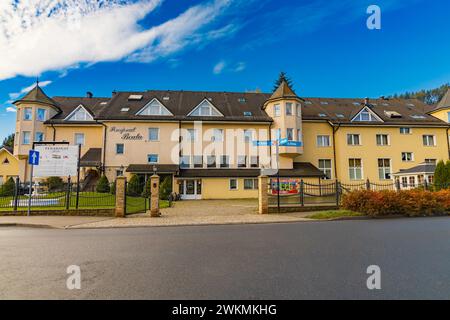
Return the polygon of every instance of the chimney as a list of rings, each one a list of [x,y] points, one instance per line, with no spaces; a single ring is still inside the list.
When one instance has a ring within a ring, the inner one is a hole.
[[[366,106],[369,105],[369,98],[366,97],[364,101],[364,102]]]
[[[117,91],[115,90],[112,91],[112,96],[116,95],[117,93]]]
[[[86,94],[86,97],[89,98],[93,98],[93,93],[88,91]]]

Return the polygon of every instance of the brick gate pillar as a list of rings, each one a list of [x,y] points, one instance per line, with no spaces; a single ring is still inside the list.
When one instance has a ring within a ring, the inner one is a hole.
[[[151,181],[151,186],[150,213],[151,217],[159,217],[160,215],[159,200],[159,189],[160,177],[155,174],[150,177]]]
[[[268,176],[263,176],[263,175],[258,177],[258,200],[259,198],[258,213],[261,214],[267,214],[269,213],[268,206]]]
[[[126,201],[125,196],[126,198],[126,177],[121,176],[116,178],[116,201],[115,216],[118,217],[125,217],[126,208],[125,210]]]

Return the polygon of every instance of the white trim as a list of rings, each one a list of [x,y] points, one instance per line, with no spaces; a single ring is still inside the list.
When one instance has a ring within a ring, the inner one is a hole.
[[[64,120],[65,121],[94,121],[93,116],[81,103],[80,105],[71,112]],[[79,109],[83,109],[89,116],[92,119],[88,120],[70,120],[71,117],[78,112]]]
[[[239,189],[239,179],[237,178],[229,178],[229,191],[238,191]],[[236,182],[236,188],[234,189],[231,188],[231,180],[235,180]]]
[[[364,111],[366,110],[380,122],[384,122],[377,114],[368,107],[366,106],[364,106],[351,120],[351,122],[354,122],[357,117]],[[374,122],[372,121],[356,121],[359,122]]]
[[[188,113],[188,117],[192,115],[192,113],[196,111],[200,106],[202,104],[206,101],[210,106],[212,108],[220,115],[218,116],[209,115],[209,116],[214,117],[224,117],[224,116],[208,99],[204,98],[201,102]]]
[[[172,112],[160,101],[156,98],[153,98],[153,99],[142,107],[135,115],[152,116],[174,116]],[[148,108],[155,100],[160,104],[160,107],[165,109],[169,114],[167,115],[161,115],[163,114],[155,115],[146,115],[141,113]],[[106,122],[108,121],[107,119]]]

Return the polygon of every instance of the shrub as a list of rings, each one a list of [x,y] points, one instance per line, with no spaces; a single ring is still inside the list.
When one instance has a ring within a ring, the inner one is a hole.
[[[110,191],[110,187],[109,182],[106,176],[104,175],[102,175],[99,180],[96,187],[96,192],[101,193],[109,193]]]
[[[116,194],[116,182],[114,182],[110,184],[110,193],[114,195]]]
[[[159,190],[159,195],[160,199],[164,200],[168,200],[168,198],[172,191],[172,179],[170,176],[166,176],[163,181],[160,185]]]
[[[146,183],[144,189],[142,193],[142,197],[146,197],[146,198],[150,197],[151,193],[151,179],[149,178]]]
[[[13,178],[11,176],[4,184],[0,186],[0,196],[3,197],[14,196],[15,187],[15,183]]]
[[[127,188],[127,195],[137,197],[141,195],[143,190],[143,187],[139,180],[139,178],[137,175],[133,175],[128,183]]]
[[[343,208],[372,216],[400,215],[409,216],[428,216],[448,214],[450,211],[450,190],[442,190],[438,192],[433,192],[415,189],[416,190],[388,191],[376,191],[362,190],[349,193],[343,196],[342,203]]]
[[[48,191],[52,192],[53,191],[62,191],[64,188],[64,183],[61,177],[49,177],[48,179],[47,177],[46,183],[48,187]]]

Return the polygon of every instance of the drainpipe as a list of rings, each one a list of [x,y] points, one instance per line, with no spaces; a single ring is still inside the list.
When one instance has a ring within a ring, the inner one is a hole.
[[[51,125],[51,126],[53,130],[53,142],[57,141],[56,140],[56,129],[53,124],[52,122]]]
[[[328,122],[331,127],[333,131],[333,156],[334,166],[335,176],[335,180],[338,180],[337,164],[336,155],[336,149],[335,134],[339,129],[341,124],[339,122],[336,128],[329,120]]]
[[[450,127],[447,127],[446,132],[447,141],[448,153],[449,159],[450,157],[450,144],[449,131]]]
[[[103,147],[102,162],[100,170],[101,170],[101,173],[105,174],[105,168],[106,150],[106,145],[107,131],[107,127],[104,123],[97,121],[96,121],[97,123],[102,125],[104,127],[103,140]]]

